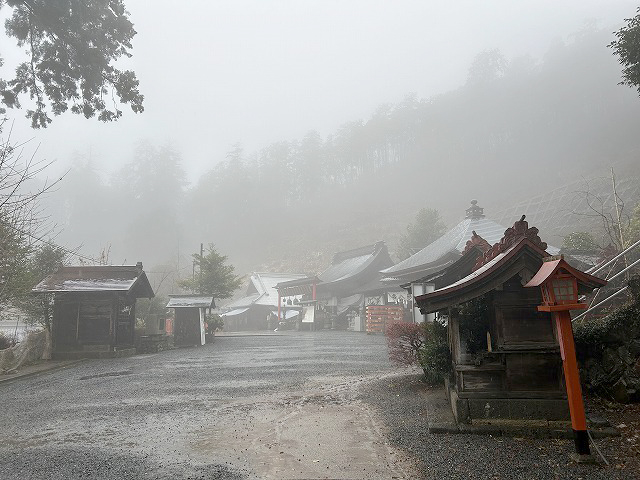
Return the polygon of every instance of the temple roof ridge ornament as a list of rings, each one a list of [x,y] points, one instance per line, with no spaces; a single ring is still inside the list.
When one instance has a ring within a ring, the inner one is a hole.
[[[547,247],[547,243],[542,241],[538,234],[539,230],[535,227],[529,227],[527,221],[525,221],[526,215],[522,215],[519,221],[516,221],[513,226],[505,230],[504,235],[501,240],[485,252],[476,262],[472,270],[475,271],[493,259],[498,255],[505,252],[511,247],[515,245],[524,238],[530,240],[533,244],[546,251]]]
[[[475,220],[480,219],[485,217],[483,211],[485,210],[477,205],[478,201],[474,199],[471,201],[471,205],[465,212],[465,218]]]
[[[473,229],[471,238],[466,242],[464,250],[462,252],[463,255],[469,252],[472,248],[477,247],[484,253],[485,253],[491,248],[491,244],[479,235]]]

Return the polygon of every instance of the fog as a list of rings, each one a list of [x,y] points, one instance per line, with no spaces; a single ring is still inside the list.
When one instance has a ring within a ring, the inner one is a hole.
[[[119,122],[108,125],[66,114],[56,120],[46,131],[31,132],[21,112],[13,112],[15,135],[21,139],[35,137],[42,155],[66,165],[74,151],[93,155],[107,172],[129,159],[134,142],[144,138],[157,142],[172,141],[183,154],[184,166],[192,180],[223,157],[233,143],[241,142],[248,151],[258,150],[271,142],[299,138],[312,128],[325,137],[344,122],[369,117],[379,104],[400,102],[410,91],[425,99],[463,85],[471,61],[481,50],[498,48],[508,59],[528,54],[539,59],[555,40],[567,39],[590,23],[611,29],[636,11],[633,1],[528,1],[515,3],[507,0],[483,2],[359,1],[291,1],[271,2],[255,1],[225,2],[189,1],[186,7],[176,8],[175,2],[164,0],[128,0],[126,4],[138,34],[134,39],[133,57],[125,64],[137,72],[145,98],[144,115],[127,114]]]
[[[94,258],[107,251],[112,264],[143,262],[151,270],[190,273],[190,256],[202,243],[214,243],[243,272],[262,269],[315,272],[327,265],[333,252],[384,239],[391,248],[421,206],[439,208],[450,227],[458,221],[473,197],[491,214],[579,178],[603,175],[612,166],[628,175],[636,175],[640,102],[635,91],[619,85],[620,67],[607,45],[625,18],[635,15],[634,1],[460,1],[456,2],[380,1],[184,2],[126,0],[136,31],[132,58],[122,63],[137,72],[146,110],[138,115],[124,107],[124,118],[109,125],[64,113],[46,130],[31,130],[23,111],[9,111],[13,139],[29,142],[39,157],[55,161],[50,176],[69,171],[57,191],[44,200],[44,206],[56,228],[56,242]],[[493,70],[487,55],[498,55],[505,63]],[[8,69],[17,57],[16,51],[5,54]],[[548,232],[557,239],[563,232]]]

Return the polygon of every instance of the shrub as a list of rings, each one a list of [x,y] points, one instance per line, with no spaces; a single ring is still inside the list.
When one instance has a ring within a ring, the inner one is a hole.
[[[2,350],[15,346],[17,342],[16,341],[14,337],[6,335],[5,333],[0,332],[0,350]]]
[[[217,314],[207,314],[206,318],[207,326],[207,333],[211,334],[224,328],[224,318]]]
[[[424,344],[420,352],[420,363],[423,369],[426,382],[433,385],[441,383],[451,370],[451,356],[447,336],[447,330],[445,326],[437,321],[431,323],[425,323],[424,328],[426,334]]]
[[[388,327],[386,332],[389,355],[390,360],[397,365],[405,366],[420,365],[420,351],[425,341],[425,332],[423,326],[420,324],[401,322],[392,325]]]
[[[636,298],[634,302],[619,308],[603,318],[574,324],[574,336],[578,358],[583,361],[590,357],[601,358],[604,351],[608,346],[621,346],[634,339],[640,338],[640,298]]]
[[[432,384],[440,383],[445,375],[451,370],[451,360],[447,337],[446,327],[436,321],[432,323],[415,324],[411,323],[398,323],[391,326],[387,329],[387,342],[390,360],[395,364],[405,366],[419,365],[423,370],[426,382]]]

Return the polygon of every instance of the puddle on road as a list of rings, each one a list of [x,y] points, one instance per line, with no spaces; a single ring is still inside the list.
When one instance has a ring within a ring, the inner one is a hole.
[[[376,425],[367,407],[356,401],[347,401],[342,404],[320,402],[321,394],[293,397],[291,403],[283,402],[278,405],[258,405],[247,415],[234,415],[224,419],[219,418],[216,426],[206,428],[196,433],[196,438],[190,445],[198,454],[206,458],[226,457],[227,461],[253,470],[260,479],[330,478],[411,478],[409,463],[404,455],[386,443],[384,435]]]

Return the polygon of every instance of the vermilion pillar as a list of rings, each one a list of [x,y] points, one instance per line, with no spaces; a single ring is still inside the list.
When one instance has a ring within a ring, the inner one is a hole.
[[[582,288],[584,292],[607,285],[607,281],[590,275],[576,269],[567,263],[562,256],[546,257],[538,271],[524,287],[537,287],[541,288],[542,305],[538,306],[537,310],[552,313],[556,326],[558,341],[560,348],[563,365],[566,388],[577,453],[581,456],[590,454],[588,434],[575,348],[570,311],[587,308],[586,304],[579,302],[579,289]]]
[[[590,455],[589,441],[587,430],[586,418],[580,382],[579,371],[577,363],[574,339],[572,329],[571,316],[567,310],[553,312],[563,364],[564,374],[568,400],[577,453],[581,455]]]

